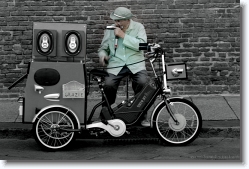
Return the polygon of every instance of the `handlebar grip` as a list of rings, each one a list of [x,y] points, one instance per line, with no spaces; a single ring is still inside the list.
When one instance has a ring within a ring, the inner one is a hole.
[[[139,43],[139,50],[148,50],[148,43]]]
[[[148,46],[148,43],[139,43],[139,46]]]
[[[139,50],[148,50],[148,46],[139,46]]]

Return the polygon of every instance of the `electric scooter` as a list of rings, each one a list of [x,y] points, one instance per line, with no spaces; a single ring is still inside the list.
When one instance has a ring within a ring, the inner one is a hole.
[[[72,81],[63,85],[62,90],[63,98],[60,99],[60,91],[44,95],[43,102],[47,100],[52,102],[61,100],[59,104],[53,104],[38,110],[32,121],[35,139],[43,148],[56,150],[64,148],[71,144],[74,140],[76,136],[75,132],[80,132],[85,131],[90,132],[96,129],[100,129],[100,131],[108,132],[112,137],[120,137],[129,132],[127,127],[135,125],[150,108],[159,96],[161,100],[154,109],[152,113],[150,122],[151,126],[162,142],[169,144],[176,145],[185,145],[190,143],[197,138],[202,126],[202,118],[200,112],[196,106],[190,101],[181,97],[170,97],[171,90],[167,85],[167,80],[171,78],[186,78],[186,65],[182,63],[165,64],[165,54],[162,48],[157,44],[150,44],[146,46],[141,46],[141,48],[150,51],[145,55],[149,56],[149,61],[151,65],[154,75],[141,91],[133,97],[126,101],[124,101],[114,107],[108,103],[102,85],[104,77],[109,75],[106,71],[96,69],[90,70],[90,75],[94,77],[93,79],[97,81],[100,90],[104,99],[93,108],[87,119],[87,111],[81,108],[82,100],[75,98],[84,98],[83,102],[87,102],[85,95],[86,87],[79,82],[74,80],[75,76],[73,74],[69,77]],[[82,63],[78,63],[74,65],[67,65],[64,63],[47,63],[46,69],[53,66],[56,70],[63,71],[67,67],[74,70],[79,70],[85,72],[86,66]],[[105,103],[107,106],[102,109],[102,119],[99,121],[92,121],[92,118],[97,108]],[[152,63],[160,56],[163,70],[163,75],[158,75]],[[37,85],[34,90],[38,93],[45,89],[41,86]],[[30,67],[40,70],[39,64],[34,62]],[[78,107],[73,110],[71,107],[78,104]],[[80,74],[81,78],[84,78],[84,74]],[[45,75],[42,71],[40,76]],[[37,74],[37,70],[33,71]],[[75,110],[79,111],[76,114]],[[29,78],[27,82],[29,85]],[[30,99],[36,99],[34,97]],[[83,124],[81,120],[83,118]]]

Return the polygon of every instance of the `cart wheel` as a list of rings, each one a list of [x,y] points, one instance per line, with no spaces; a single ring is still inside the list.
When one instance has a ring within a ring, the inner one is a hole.
[[[172,145],[185,145],[190,143],[196,139],[199,134],[202,127],[202,118],[200,113],[197,107],[191,102],[185,99],[184,99],[175,98],[170,100],[169,106],[178,122],[178,123],[174,122],[173,118],[170,116],[165,107],[165,103],[161,104],[156,111],[156,112],[153,118],[153,127],[158,134],[162,142]]]
[[[64,148],[68,146],[73,142],[75,138],[75,133],[73,132],[69,132],[62,129],[75,129],[77,125],[75,118],[68,110],[63,109],[59,108],[58,108],[53,109],[42,113],[40,115],[36,120],[33,126],[34,135],[35,139],[39,145],[43,148],[47,150],[58,150]]]

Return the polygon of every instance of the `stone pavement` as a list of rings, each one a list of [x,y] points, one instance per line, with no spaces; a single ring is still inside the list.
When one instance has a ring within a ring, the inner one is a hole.
[[[241,113],[240,109],[241,105],[240,96],[238,95],[232,95],[222,96],[197,96],[185,97],[192,101],[199,109],[202,115],[203,121],[203,128],[201,134],[202,137],[222,136],[235,137],[240,137],[240,129],[241,125],[240,121]],[[22,124],[22,116],[19,116],[18,113],[19,103],[16,102],[16,100],[0,100],[0,138],[4,138],[15,137],[22,138],[29,137],[32,126],[32,124]],[[92,108],[96,103],[100,102],[100,98],[88,98],[88,104],[87,111],[89,115]],[[149,115],[153,109],[159,101],[156,101],[148,113]],[[93,120],[97,118],[100,111],[97,109],[96,113],[93,118]],[[119,103],[126,98],[119,97],[116,102]],[[140,130],[139,126],[137,130]]]

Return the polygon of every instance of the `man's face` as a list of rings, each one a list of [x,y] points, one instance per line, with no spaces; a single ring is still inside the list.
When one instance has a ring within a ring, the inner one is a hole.
[[[116,28],[117,27],[118,27],[122,29],[126,27],[127,27],[128,23],[129,25],[129,20],[114,20]]]

